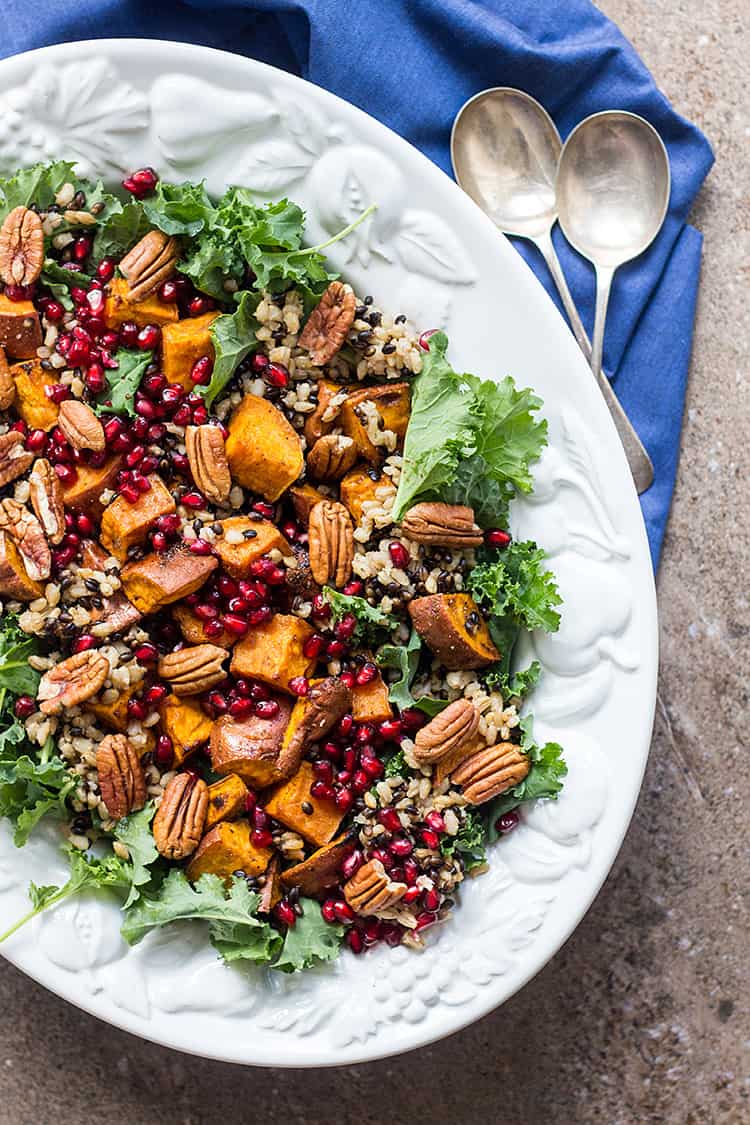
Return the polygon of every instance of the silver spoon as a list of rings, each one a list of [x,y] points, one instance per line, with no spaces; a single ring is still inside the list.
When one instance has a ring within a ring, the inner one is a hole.
[[[590,116],[578,125],[567,138],[560,157],[556,185],[560,223],[568,242],[595,265],[597,285],[595,324],[590,366],[604,391],[609,382],[601,370],[606,313],[613,276],[619,266],[643,253],[661,229],[669,202],[671,177],[667,151],[656,130],[640,116],[623,111],[608,111]],[[637,447],[632,444],[633,427],[623,428],[613,413],[639,494],[653,482],[653,467],[640,442]]]
[[[569,290],[551,239],[551,231],[556,221],[555,178],[562,142],[552,119],[537,101],[523,92],[512,88],[498,87],[478,93],[464,104],[455,118],[451,138],[451,158],[457,182],[504,233],[522,237],[535,244],[544,257],[559,293],[576,339],[588,359],[591,353],[591,346]]]

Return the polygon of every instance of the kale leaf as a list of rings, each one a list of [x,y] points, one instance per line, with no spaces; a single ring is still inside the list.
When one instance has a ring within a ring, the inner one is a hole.
[[[97,413],[123,414],[135,417],[134,399],[142,378],[153,359],[153,352],[133,351],[121,348],[114,354],[119,367],[106,372],[107,386],[96,407]]]
[[[418,708],[433,717],[448,705],[448,701],[425,696],[414,698],[410,689],[411,684],[417,672],[422,645],[421,638],[413,628],[407,645],[383,645],[376,654],[376,662],[382,668],[396,669],[400,672],[399,678],[389,685],[389,701],[402,711],[409,708]]]
[[[531,768],[526,777],[517,785],[503,793],[488,805],[487,810],[489,840],[494,841],[500,836],[496,826],[497,820],[506,813],[529,801],[543,798],[555,800],[563,786],[563,779],[567,773],[567,767],[564,761],[562,746],[551,741],[542,746],[537,746],[533,736],[533,716],[525,715],[519,723],[522,733],[521,750],[528,755],[531,761]]]
[[[127,910],[139,897],[141,887],[147,884],[151,878],[151,866],[160,858],[150,826],[155,812],[154,806],[151,802],[140,811],[131,813],[117,822],[113,832],[114,838],[128,848],[131,864],[131,882],[128,894],[122,908]]]
[[[464,817],[458,832],[455,836],[443,835],[440,844],[440,852],[445,858],[452,858],[456,853],[460,853],[467,872],[486,863],[485,845],[487,834],[487,829],[484,821],[479,813],[468,808],[464,812]]]
[[[353,639],[359,643],[374,642],[383,631],[389,632],[396,627],[397,621],[393,616],[372,605],[364,598],[354,595],[346,595],[327,586],[323,588],[323,596],[331,607],[333,624],[337,625],[343,617],[350,614],[356,618],[356,624]]]
[[[205,388],[197,387],[209,407],[229,382],[240,363],[253,351],[258,347],[256,332],[259,326],[255,313],[260,300],[260,295],[246,290],[242,295],[235,313],[219,316],[213,323],[210,330],[214,348],[215,359],[211,380]]]
[[[338,954],[345,928],[338,924],[329,924],[323,919],[319,902],[303,897],[300,901],[304,914],[297,918],[295,925],[288,930],[279,956],[271,968],[288,973],[308,968],[317,963],[333,960]]]

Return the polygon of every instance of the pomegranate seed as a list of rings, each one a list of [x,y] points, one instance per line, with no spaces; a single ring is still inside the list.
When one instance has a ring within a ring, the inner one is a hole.
[[[427,722],[427,716],[420,710],[416,708],[406,708],[401,713],[401,720],[403,724],[410,733],[418,730]]]
[[[152,402],[143,395],[137,393],[135,397],[135,404],[134,409],[138,415],[149,420],[156,418],[156,411]]]
[[[437,833],[428,829],[424,829],[420,834],[423,842],[426,847],[432,850],[437,850],[439,847],[439,837]]]
[[[44,430],[38,429],[28,433],[25,443],[25,447],[28,451],[35,452],[43,452],[47,443],[47,435]]]
[[[59,479],[63,485],[72,485],[77,480],[78,474],[74,468],[68,465],[62,464],[55,464],[55,471]]]
[[[341,864],[341,870],[344,877],[348,880],[357,872],[364,862],[364,857],[362,853],[359,849],[355,849],[348,855],[344,859]]]
[[[341,754],[341,748],[336,743],[330,742],[325,742],[322,747],[322,753],[328,758],[333,761],[339,761]]]
[[[324,759],[317,759],[312,764],[313,771],[317,779],[330,784],[333,778],[333,768],[330,762]]]
[[[364,946],[364,939],[361,932],[357,929],[351,927],[346,934],[345,939],[349,947],[354,954],[358,955],[363,952]]]
[[[90,239],[82,236],[75,239],[72,245],[72,250],[74,259],[79,262],[83,262],[88,256],[91,250],[92,243]]]
[[[351,614],[347,614],[343,616],[334,629],[334,633],[338,640],[342,641],[349,640],[355,632],[357,625],[357,620],[355,616]]]
[[[298,676],[290,678],[288,686],[290,691],[297,696],[307,696],[310,687],[308,678],[304,676]]]
[[[199,491],[191,491],[183,495],[181,502],[184,505],[194,509],[200,509],[205,508],[206,504],[204,497]]]
[[[172,767],[174,757],[172,740],[169,736],[162,734],[157,739],[154,754],[155,762],[163,769],[168,769]]]
[[[115,269],[115,264],[113,260],[108,258],[103,258],[98,264],[96,272],[97,277],[105,284],[111,280],[114,275]]]
[[[220,594],[224,597],[228,599],[238,595],[239,589],[237,582],[226,574],[221,574],[217,581],[217,586]]]
[[[190,424],[192,420],[192,413],[189,406],[186,404],[182,404],[173,412],[171,419],[172,423],[179,426],[186,426]]]
[[[389,850],[391,854],[400,859],[408,856],[412,853],[414,845],[407,837],[398,837],[393,840],[389,846]]]
[[[124,497],[129,504],[135,504],[141,495],[139,491],[134,485],[127,483],[121,486],[119,490],[119,494]]]
[[[259,828],[267,828],[270,824],[270,818],[264,808],[255,808],[253,819],[254,827]]]
[[[198,538],[190,540],[188,544],[190,552],[196,555],[203,556],[207,556],[213,554],[213,547],[208,541]]]
[[[378,673],[376,665],[368,660],[362,667],[356,676],[356,682],[357,686],[364,686],[371,683],[376,677]]]
[[[209,417],[207,408],[202,405],[193,408],[191,417],[194,425],[205,425]]]
[[[337,919],[335,909],[335,901],[332,899],[328,899],[321,905],[321,914],[325,921],[330,924],[336,923]]]
[[[178,287],[174,281],[170,279],[162,283],[158,290],[158,298],[164,303],[171,304],[176,302],[179,295],[179,291]]]
[[[425,817],[425,822],[430,829],[440,834],[444,833],[447,830],[443,816],[436,810],[431,810]]]
[[[149,424],[146,419],[137,417],[130,423],[129,430],[130,434],[139,441],[143,440],[148,432]]]
[[[343,813],[347,813],[354,803],[354,796],[350,790],[346,788],[341,788],[336,791],[335,796],[335,804],[337,809]]]
[[[141,721],[147,717],[148,713],[148,709],[144,702],[140,699],[131,698],[127,704],[127,710],[129,715],[134,718]]]
[[[206,638],[215,638],[221,636],[224,632],[224,628],[220,620],[209,621],[203,624],[203,633]]]
[[[45,395],[54,403],[58,404],[70,398],[70,388],[62,384],[47,384],[44,388]]]
[[[122,181],[123,188],[138,199],[142,199],[151,194],[155,189],[159,179],[157,174],[152,167],[146,167],[136,171]]]
[[[210,382],[214,364],[213,358],[208,355],[203,355],[193,363],[190,373],[190,377],[192,382],[197,385],[206,385]]]
[[[357,728],[355,738],[358,743],[363,744],[371,741],[375,734],[374,727],[368,723],[360,723]]]
[[[403,929],[395,923],[381,925],[381,931],[382,939],[391,947],[397,947],[402,943],[403,933]]]
[[[379,759],[375,757],[371,758],[363,758],[361,765],[362,769],[372,781],[382,776],[384,772],[384,763]]]
[[[423,902],[426,910],[432,913],[436,913],[440,907],[441,897],[438,891],[434,889],[432,889],[425,892]]]
[[[28,299],[28,287],[13,284],[5,285],[4,294],[9,300],[16,302]]]
[[[495,824],[496,830],[501,834],[505,834],[516,828],[519,823],[520,819],[518,812],[513,809],[499,817]]]
[[[154,549],[157,553],[164,553],[168,548],[168,541],[165,535],[160,532],[154,532],[151,536],[151,542]]]
[[[186,455],[175,452],[170,453],[170,459],[173,467],[176,471],[184,475],[187,475],[189,471],[189,463]]]
[[[89,537],[93,536],[95,533],[95,525],[93,521],[88,515],[82,513],[76,516],[76,524],[78,532],[83,535]]]
[[[254,703],[254,708],[256,716],[265,719],[273,719],[279,714],[279,705],[277,701],[273,700],[262,700]]]
[[[128,453],[125,458],[125,462],[129,469],[137,467],[145,455],[145,447],[142,445],[135,445]]]
[[[159,652],[153,644],[146,642],[137,647],[134,651],[134,655],[137,661],[142,664],[155,663],[159,658]]]
[[[162,702],[168,693],[168,689],[166,685],[162,684],[155,684],[144,693],[143,699],[147,704],[152,705]]]
[[[37,709],[36,702],[30,695],[22,695],[17,698],[14,705],[14,712],[17,717],[22,719],[26,718],[35,713]]]
[[[331,615],[331,607],[325,599],[322,594],[317,594],[313,597],[312,606],[312,616],[321,620],[328,620]]]
[[[138,334],[136,340],[138,348],[142,350],[153,350],[157,348],[161,341],[161,330],[158,325],[148,324],[141,329]]]
[[[161,392],[161,402],[167,407],[176,406],[184,397],[184,391],[182,387],[177,384],[167,384]]]
[[[194,607],[194,612],[202,621],[209,621],[215,619],[218,615],[218,608],[214,605],[210,603],[200,603]]]
[[[252,356],[251,363],[251,367],[254,373],[258,374],[262,373],[269,364],[268,358],[264,353],[257,352]]]
[[[339,900],[334,900],[333,908],[335,916],[338,921],[343,923],[352,922],[355,916],[353,910],[343,898]]]
[[[414,884],[421,873],[418,863],[412,858],[407,858],[403,864],[405,881],[410,885]]]
[[[289,373],[287,368],[283,365],[279,363],[269,362],[263,370],[263,377],[273,386],[283,388],[289,385]]]
[[[190,317],[198,317],[212,310],[214,306],[213,300],[207,296],[197,295],[188,302],[187,309]]]
[[[352,747],[348,747],[344,752],[341,760],[343,769],[351,774],[356,764],[357,757],[355,749]]]
[[[257,702],[262,701],[266,701],[270,699],[270,691],[264,684],[258,683],[253,683],[251,690],[251,697]]]
[[[88,389],[94,394],[99,394],[103,392],[106,386],[106,380],[103,367],[98,363],[92,363],[89,366],[85,376],[85,382]]]
[[[409,553],[402,543],[393,540],[389,545],[389,555],[395,567],[405,570],[409,562]]]
[[[290,903],[286,899],[282,899],[273,909],[273,914],[277,921],[286,926],[291,928],[296,924],[297,918],[294,910]]]
[[[101,347],[111,350],[117,348],[120,342],[119,332],[108,330],[100,334],[99,341]]]
[[[322,781],[316,780],[310,787],[310,794],[314,797],[321,800],[332,801],[336,798],[332,786]]]
[[[132,439],[129,433],[123,432],[118,432],[111,442],[111,444],[113,451],[120,453],[128,452],[132,447]]]
[[[370,852],[369,857],[370,859],[377,860],[387,868],[392,862],[392,858],[387,851],[379,848],[375,848]]]
[[[76,549],[72,547],[57,550],[52,552],[52,556],[54,565],[57,570],[61,570],[70,564],[76,556]]]
[[[354,774],[351,785],[354,792],[359,795],[363,794],[371,785],[371,781],[366,772],[362,770],[357,770]]]
[[[249,789],[244,799],[244,808],[245,812],[252,813],[256,807],[257,801],[257,794],[252,790]]]
[[[431,336],[435,334],[440,329],[430,329],[423,332],[418,339],[418,345],[422,350],[427,351],[429,350],[429,344],[428,342]]]
[[[225,630],[230,633],[237,636],[242,636],[248,631],[249,623],[247,619],[236,614],[228,613],[221,616],[220,623]]]
[[[388,832],[400,832],[402,829],[401,821],[395,809],[391,808],[383,808],[378,811],[377,816],[379,823],[385,827]]]
[[[213,691],[208,696],[208,702],[213,709],[218,713],[222,713],[226,712],[228,705],[226,700],[223,694],[217,691]]]
[[[352,731],[354,724],[353,714],[347,713],[340,718],[337,727],[337,732],[343,737],[347,737]]]
[[[364,588],[363,583],[359,580],[352,580],[343,587],[343,593],[349,596],[360,596]]]
[[[253,713],[255,706],[252,700],[239,698],[231,702],[228,709],[230,714],[235,718],[239,719],[246,718]]]
[[[485,541],[487,545],[502,549],[506,548],[511,543],[511,536],[506,532],[500,529],[490,529],[485,532]]]
[[[179,530],[180,524],[180,518],[175,514],[168,514],[158,518],[156,522],[156,527],[166,534],[174,534]]]
[[[252,833],[252,841],[257,847],[266,848],[270,847],[273,843],[273,837],[271,832],[266,829],[259,829],[255,828]]]
[[[433,924],[436,920],[435,914],[427,912],[423,912],[418,915],[417,918],[416,930],[421,930]]]
[[[305,641],[303,648],[303,655],[308,659],[317,659],[321,654],[326,644],[325,639],[319,634],[314,634]]]
[[[47,305],[45,311],[45,317],[52,323],[59,323],[63,318],[65,314],[65,310],[62,304],[52,299]]]
[[[93,314],[99,317],[103,309],[104,301],[104,295],[101,289],[92,286],[87,293],[86,303]],[[91,322],[89,319],[89,331],[91,331],[90,326]]]
[[[348,651],[348,647],[344,642],[336,640],[328,642],[326,649],[326,656],[330,659],[337,659],[344,655]]]
[[[119,418],[114,417],[105,423],[104,428],[104,432],[107,443],[111,443],[122,431],[122,423]]]
[[[71,296],[76,305],[81,305],[85,303],[88,291],[78,286],[72,286],[70,290]],[[80,272],[80,265],[75,268]]]
[[[401,901],[405,904],[408,905],[416,901],[420,897],[421,893],[420,889],[415,886],[411,886],[404,894]]]
[[[347,671],[340,673],[339,678],[344,685],[350,689],[354,687],[355,683],[355,678],[354,674],[350,671]]]
[[[380,723],[378,727],[378,732],[383,739],[387,741],[398,741],[402,734],[402,725],[400,721],[396,719],[388,719]]]
[[[381,923],[375,919],[370,919],[365,924],[362,932],[365,945],[374,945],[380,940],[381,934]],[[357,932],[353,930],[349,932]]]

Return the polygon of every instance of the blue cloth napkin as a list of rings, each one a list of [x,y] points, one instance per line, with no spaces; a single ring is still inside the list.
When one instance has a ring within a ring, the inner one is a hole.
[[[558,0],[543,4],[526,0],[279,0],[74,0],[62,6],[58,0],[5,0],[0,57],[55,42],[102,37],[143,36],[201,43],[250,56],[304,76],[370,112],[422,150],[450,175],[449,139],[452,120],[463,101],[483,88],[499,85],[519,87],[539,99],[553,117],[563,137],[587,114],[616,107],[640,113],[657,128],[668,148],[672,171],[672,194],[665,228],[647,253],[617,272],[610,304],[604,358],[620,398],[647,447],[655,466],[655,482],[641,500],[655,566],[658,560],[674,484],[700,266],[702,235],[685,223],[689,209],[713,161],[712,149],[701,133],[672,109],[630,43],[589,0]],[[555,240],[567,279],[588,330],[593,329],[594,273],[556,231]],[[535,250],[520,241],[517,245],[555,300],[554,286]]]

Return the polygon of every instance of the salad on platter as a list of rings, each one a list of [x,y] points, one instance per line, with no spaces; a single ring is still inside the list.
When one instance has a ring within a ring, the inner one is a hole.
[[[539,663],[518,667],[518,639],[525,631],[558,629],[560,598],[542,546],[510,536],[509,509],[515,496],[533,491],[532,466],[547,442],[541,399],[506,376],[494,381],[454,371],[443,331],[417,331],[338,278],[323,253],[352,226],[315,248],[304,246],[304,212],[288,199],[265,203],[237,185],[214,199],[202,183],[167,184],[149,167],[133,172],[116,192],[77,177],[73,163],[62,161],[20,170],[0,183],[0,811],[21,848],[42,822],[55,824],[71,867],[63,885],[30,885],[28,914],[0,925],[2,941],[35,915],[84,890],[117,895],[126,943],[177,919],[198,919],[223,960],[293,972],[383,943],[420,948],[431,928],[449,919],[464,879],[481,875],[493,858],[488,846],[516,828],[523,802],[556,799],[567,773],[559,744],[537,745],[524,703],[541,675]]]

